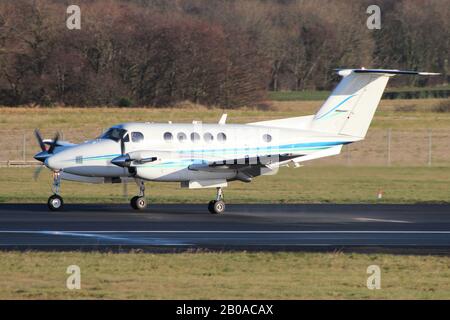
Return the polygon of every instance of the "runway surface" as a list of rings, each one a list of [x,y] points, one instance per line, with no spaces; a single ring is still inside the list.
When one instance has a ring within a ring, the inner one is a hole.
[[[220,250],[296,250],[358,248],[437,249],[445,253],[450,253],[450,205],[337,205],[333,204],[291,205],[267,204],[245,205],[227,205],[227,213],[218,216],[209,214],[205,205],[162,205],[152,204],[144,211],[137,212],[124,205],[75,205],[67,204],[63,212],[49,212],[45,204],[0,204],[0,249],[86,250],[123,249],[142,248],[146,250],[188,249],[193,248]]]

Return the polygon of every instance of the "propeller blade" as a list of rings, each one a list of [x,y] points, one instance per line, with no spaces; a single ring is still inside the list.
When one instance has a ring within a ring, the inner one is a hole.
[[[42,165],[41,165],[37,167],[34,172],[33,177],[34,181],[38,181],[37,180],[44,166]]]
[[[46,151],[46,147],[41,136],[39,129],[36,128],[34,132],[35,136],[42,151]]]
[[[126,200],[128,197],[127,183],[126,182],[122,182],[123,188],[123,196]]]
[[[125,144],[123,138],[120,139],[121,154],[124,155],[125,155]]]
[[[54,150],[57,145],[57,143],[59,139],[59,133],[58,131],[55,135],[53,140],[48,151],[49,154],[52,154]]]

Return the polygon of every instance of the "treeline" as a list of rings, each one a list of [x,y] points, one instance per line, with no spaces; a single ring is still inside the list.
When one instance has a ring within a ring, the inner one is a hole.
[[[447,82],[450,41],[450,7],[447,0],[433,0],[375,1],[382,9],[382,30],[369,30],[366,26],[366,7],[374,1],[252,0],[90,0],[76,1],[81,8],[81,30],[68,30],[65,23],[67,7],[72,1],[50,0],[2,0],[0,4],[0,105],[38,104],[43,105],[132,105],[165,106],[186,100],[207,105],[234,107],[254,104],[265,99],[267,90],[329,89],[337,79],[330,70],[337,67],[386,67],[445,72],[443,77],[434,81]]]

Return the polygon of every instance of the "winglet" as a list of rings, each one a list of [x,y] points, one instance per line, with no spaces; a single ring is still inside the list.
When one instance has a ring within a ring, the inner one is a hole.
[[[224,124],[226,123],[227,115],[228,114],[222,114],[222,115],[218,123],[219,124]]]

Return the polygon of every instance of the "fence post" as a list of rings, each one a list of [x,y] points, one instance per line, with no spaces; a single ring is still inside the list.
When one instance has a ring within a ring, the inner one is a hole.
[[[390,166],[391,164],[391,133],[392,129],[390,128],[389,127],[387,134],[387,165]]]
[[[23,161],[26,161],[26,135],[24,132],[23,137],[23,146],[22,155]]]
[[[346,147],[347,151],[346,149],[347,153],[346,151],[346,160],[347,166],[350,166],[350,161],[351,157],[350,150],[350,144],[347,144]]]
[[[431,166],[432,164],[432,129],[428,129],[428,166]]]

